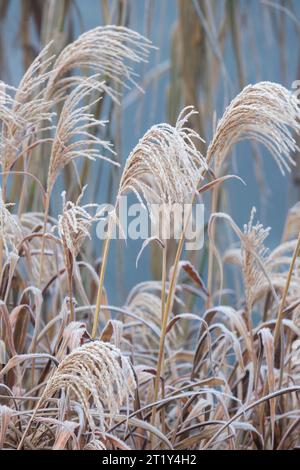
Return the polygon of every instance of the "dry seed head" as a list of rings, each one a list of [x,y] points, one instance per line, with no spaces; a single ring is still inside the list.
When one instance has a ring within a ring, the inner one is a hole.
[[[283,292],[285,288],[290,265],[292,261],[292,257],[296,246],[297,240],[290,240],[281,244],[268,254],[264,256],[263,262],[271,283],[275,291]],[[298,260],[296,260],[290,281],[287,299],[287,304],[290,305],[297,301],[299,298],[300,265]],[[255,288],[255,300],[258,299],[269,291],[270,283],[267,282],[267,279],[263,282],[258,279]],[[293,313],[296,314],[297,308]],[[253,290],[253,296],[254,294],[254,288]]]
[[[90,233],[91,226],[94,221],[98,220],[98,214],[92,215],[86,210],[92,208],[98,208],[97,204],[89,204],[82,206],[79,205],[86,189],[86,185],[82,191],[75,204],[70,201],[66,201],[66,192],[62,192],[63,208],[62,214],[58,216],[58,225],[53,227],[53,231],[57,229],[59,236],[63,243],[70,251],[75,258],[83,242],[86,237],[91,238]]]
[[[105,429],[104,413],[108,411],[111,421],[115,415],[119,413],[121,408],[125,402],[128,408],[129,398],[133,396],[136,387],[136,383],[131,365],[128,360],[116,347],[111,344],[100,341],[94,341],[86,344],[71,352],[60,364],[52,377],[47,384],[44,394],[46,400],[62,389],[69,392],[71,397],[80,403],[92,427],[94,427],[93,420],[91,413],[91,400],[96,409],[99,422],[99,426],[102,431]]]
[[[63,339],[66,345],[69,349],[71,351],[72,351],[79,347],[90,338],[87,332],[85,323],[72,321],[64,328],[63,335]]]
[[[100,154],[100,149],[104,149],[113,154],[110,143],[102,140],[96,136],[94,132],[105,125],[106,121],[96,120],[90,112],[92,106],[99,100],[99,98],[86,105],[79,106],[81,102],[95,91],[98,93],[103,91],[103,83],[99,83],[96,79],[97,77],[94,76],[81,82],[66,99],[63,106],[58,122],[52,148],[48,173],[47,190],[50,192],[60,171],[69,163],[73,160],[80,157],[87,158],[91,160],[98,158],[117,164],[111,160]]]
[[[154,322],[159,324],[160,320],[161,312],[161,300],[159,296],[149,292],[145,292],[141,291],[142,292],[137,292],[137,294],[133,297],[128,305],[129,310],[149,319],[152,319]]]
[[[24,135],[24,130],[27,126],[27,124],[23,117],[14,113],[13,108],[14,104],[14,100],[6,90],[7,86],[2,82],[0,82],[0,160],[3,172],[8,172],[15,161],[19,145]]]
[[[84,450],[95,451],[105,451],[107,450],[105,444],[96,437],[93,436],[89,442],[85,445]]]
[[[253,304],[257,297],[258,292],[260,292],[262,287],[266,290],[270,289],[276,302],[278,302],[278,298],[271,279],[271,261],[267,249],[264,245],[265,240],[269,234],[271,228],[265,228],[259,223],[254,224],[254,218],[256,211],[254,207],[251,212],[250,219],[248,223],[244,225],[244,231],[240,230],[231,217],[227,214],[222,212],[212,214],[209,222],[208,231],[210,239],[218,261],[221,273],[221,287],[223,282],[223,271],[222,260],[218,251],[215,246],[212,236],[212,229],[213,225],[218,218],[227,220],[234,231],[240,240],[241,244],[240,250],[233,250],[225,255],[225,260],[239,264],[242,268],[246,295],[246,301],[249,312]]]
[[[61,52],[54,65],[54,71],[47,87],[47,96],[51,97],[60,98],[64,97],[67,90],[72,86],[80,81],[81,77],[76,76],[68,77],[69,72],[74,69],[83,69],[100,75],[102,79],[112,84],[125,86],[127,82],[134,84],[135,74],[128,62],[133,62],[138,63],[146,61],[152,44],[147,39],[135,32],[124,27],[116,26],[106,26],[104,27],[98,27],[83,34],[75,41],[69,45]],[[111,94],[116,97],[116,93],[110,84],[106,89]]]
[[[227,108],[223,116],[218,123],[217,128],[212,141],[208,149],[207,156],[208,163],[215,156],[217,168],[220,167],[230,151],[233,145],[244,139],[249,139],[254,140],[262,144],[268,148],[282,172],[290,169],[290,165],[295,163],[291,155],[297,148],[296,142],[292,135],[292,131],[299,133],[300,128],[298,100],[295,95],[284,87],[278,84],[270,82],[261,82],[257,84],[246,86],[239,95],[236,96]]]
[[[12,421],[14,410],[4,405],[0,405],[0,449],[3,449],[7,432],[10,424]]]
[[[256,213],[256,209],[254,206],[251,211],[250,218],[248,223],[244,225],[244,233],[245,237],[244,241],[243,246],[245,250],[249,250],[254,249],[261,258],[265,258],[268,251],[264,244],[265,239],[268,237],[271,229],[270,227],[264,229],[263,225],[258,222],[254,225],[254,218]],[[246,246],[249,242],[249,247]]]
[[[15,215],[12,215],[8,208],[14,205],[10,203],[5,204],[2,197],[2,188],[0,188],[0,237],[2,241],[5,251],[6,256],[8,257],[11,250],[17,251],[16,244],[21,238],[22,231],[18,219]]]
[[[151,209],[151,204],[160,204],[166,207],[167,211],[174,203],[191,203],[191,199],[195,192],[202,173],[207,167],[204,159],[196,146],[197,141],[201,140],[200,136],[193,130],[187,126],[187,121],[195,112],[193,107],[188,107],[181,112],[174,128],[168,124],[158,124],[148,130],[128,157],[122,176],[117,198],[129,192],[134,192],[140,201],[144,198],[151,217],[155,215]]]
[[[51,236],[52,237],[45,240],[45,251],[46,255],[44,259],[45,270],[50,278],[56,276],[58,269],[62,268],[64,265],[63,251],[60,243],[56,238]],[[35,237],[31,239],[29,244],[22,244],[22,250],[25,256],[32,254],[35,256],[30,256],[30,265],[31,283],[35,284],[36,280],[39,275],[40,265],[40,260],[38,255],[41,251],[42,243],[42,237]],[[29,237],[43,226],[44,213],[36,212],[23,212],[20,216],[20,221],[22,228],[23,238]],[[54,230],[53,226],[57,225],[57,220],[49,215],[46,227],[46,233],[49,234]]]
[[[2,123],[2,135],[0,139],[1,162],[3,171],[6,172],[10,170],[12,166],[22,153],[25,148],[42,139],[42,133],[52,128],[51,123],[54,113],[50,111],[54,103],[45,99],[45,84],[49,78],[50,72],[48,70],[53,58],[49,57],[49,52],[50,44],[40,52],[23,77],[17,89],[1,83],[0,90],[0,120]]]
[[[254,217],[256,212],[256,208],[252,208],[249,223],[244,225],[244,235],[242,241],[242,250],[241,248],[242,258],[243,273],[245,284],[247,304],[250,309],[255,298],[255,294],[257,290],[265,281],[265,275],[262,269],[262,265],[267,266],[267,257],[268,251],[264,244],[265,239],[267,238],[270,232],[270,228],[264,228],[263,225],[258,222],[254,225]]]
[[[154,283],[146,283],[140,288],[132,291],[130,294],[125,306],[126,310],[135,315],[136,319],[141,319],[142,321],[132,326],[127,326],[127,331],[131,331],[133,345],[138,349],[140,348],[145,351],[150,348],[157,347],[157,342],[159,342],[161,322],[161,283],[157,283],[154,288]],[[181,339],[180,334],[180,325],[176,324],[168,333],[166,340],[166,349],[168,353],[170,349],[174,347],[176,349]],[[125,321],[129,323],[132,322],[132,317],[128,316]],[[176,294],[175,299],[178,305],[179,303],[179,298]],[[168,286],[166,286],[166,295],[168,292]],[[139,361],[139,357],[135,357],[136,361]],[[155,330],[158,334],[153,334]],[[149,329],[149,326],[154,329]]]

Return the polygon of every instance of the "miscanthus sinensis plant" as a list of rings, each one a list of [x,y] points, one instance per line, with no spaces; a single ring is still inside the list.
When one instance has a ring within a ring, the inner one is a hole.
[[[102,118],[107,100],[118,106],[124,88],[139,86],[135,68],[147,59],[152,46],[148,40],[126,28],[107,25],[85,33],[55,57],[53,42],[41,52],[16,88],[0,83],[0,155],[2,182],[0,196],[0,360],[0,447],[6,449],[285,449],[299,447],[299,395],[300,389],[299,358],[300,318],[299,208],[297,204],[288,212],[281,243],[271,250],[267,250],[269,230],[255,220],[255,208],[242,229],[219,206],[219,187],[229,178],[230,156],[234,145],[244,139],[250,139],[266,147],[282,172],[289,171],[296,157],[296,135],[299,131],[299,109],[296,97],[279,84],[263,82],[248,86],[232,101],[219,121],[205,154],[203,141],[193,125],[195,112],[193,106],[183,109],[174,125],[163,123],[153,125],[140,139],[128,157],[119,179],[114,209],[107,215],[109,231],[119,222],[117,212],[121,196],[131,193],[145,206],[154,220],[153,203],[163,204],[165,223],[173,203],[192,203],[201,198],[211,199],[211,212],[207,230],[209,245],[194,257],[184,254],[185,226],[177,243],[158,236],[145,242],[140,253],[153,241],[161,262],[161,278],[135,285],[121,306],[110,304],[105,273],[109,261],[109,236],[104,242],[102,259],[98,259],[92,247],[92,226],[103,214],[90,198],[89,186],[85,188],[85,167],[77,164],[80,158],[94,166],[96,160],[112,170],[120,163],[116,150],[107,137],[111,123]],[[236,237],[235,246],[220,247],[218,234],[227,222]],[[225,266],[230,263],[237,273],[234,291],[227,280]],[[55,211],[57,187],[65,183],[61,206]],[[126,266],[128,272],[136,267]]]

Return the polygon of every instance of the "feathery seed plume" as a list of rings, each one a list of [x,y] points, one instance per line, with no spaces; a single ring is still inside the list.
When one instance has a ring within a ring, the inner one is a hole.
[[[217,168],[221,166],[233,146],[240,141],[246,139],[254,140],[267,147],[278,165],[282,173],[289,170],[294,161],[291,155],[297,148],[296,142],[292,135],[292,131],[299,133],[300,129],[299,112],[299,106],[296,96],[280,84],[269,82],[261,82],[254,85],[248,85],[234,98],[219,121],[213,138],[208,148],[207,157],[208,164],[214,156]]]
[[[63,98],[67,90],[82,80],[81,76],[67,76],[71,70],[81,68],[100,75],[102,80],[107,82],[107,90],[109,94],[117,98],[117,94],[113,87],[113,84],[121,84],[126,87],[126,81],[135,85],[135,74],[132,68],[127,62],[141,63],[146,61],[151,47],[151,42],[139,34],[125,27],[115,26],[109,26],[102,27],[98,27],[83,34],[75,41],[69,45],[61,52],[54,65],[54,71],[48,84],[47,91],[47,96],[57,99]]]
[[[47,188],[49,194],[53,186],[60,171],[69,163],[76,158],[83,157],[92,160],[98,158],[109,161],[112,164],[119,165],[108,158],[99,153],[99,147],[113,153],[110,143],[102,140],[92,133],[92,131],[105,125],[106,121],[98,120],[90,113],[91,106],[95,105],[95,101],[86,105],[79,106],[80,102],[83,100],[95,90],[101,91],[103,83],[97,83],[95,75],[80,83],[65,100],[58,122],[52,148],[48,173]]]
[[[8,207],[15,205],[10,203],[5,204],[2,197],[2,190],[0,187],[0,237],[4,247],[7,258],[10,250],[16,250],[16,241],[20,240],[22,231],[19,223],[17,217],[12,214],[8,209]]]
[[[155,216],[151,204],[159,204],[165,207],[167,212],[171,205],[177,203],[181,204],[190,202],[197,189],[197,185],[201,177],[202,172],[207,168],[205,160],[197,148],[195,143],[201,139],[197,132],[187,126],[188,119],[196,113],[192,107],[187,107],[180,113],[175,127],[164,123],[153,126],[141,139],[128,158],[122,175],[117,198],[129,192],[133,192],[141,202],[143,197],[149,210],[150,218]]]
[[[128,360],[116,347],[111,344],[100,341],[92,341],[72,351],[60,364],[52,377],[47,384],[44,394],[44,399],[50,398],[58,391],[63,389],[70,392],[71,396],[80,403],[93,428],[93,420],[90,410],[91,408],[90,399],[96,408],[100,430],[105,431],[105,420],[104,415],[105,411],[109,413],[111,421],[116,414],[118,414],[124,402],[128,405],[129,398],[133,396],[136,386],[135,380],[132,368]]]
[[[87,204],[83,206],[79,206],[87,185],[83,189],[76,202],[66,201],[66,193],[64,190],[62,194],[63,208],[62,212],[58,217],[58,222],[56,226],[54,226],[52,230],[57,230],[60,238],[75,258],[83,242],[86,237],[91,238],[90,233],[91,224],[98,219],[99,214],[91,215],[87,210],[91,208],[97,208],[98,204]]]

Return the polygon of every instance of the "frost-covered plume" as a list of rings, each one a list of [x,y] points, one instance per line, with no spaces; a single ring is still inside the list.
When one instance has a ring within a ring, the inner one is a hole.
[[[91,215],[88,210],[98,208],[98,204],[87,204],[80,207],[80,203],[86,189],[86,185],[82,191],[76,202],[66,201],[66,192],[62,192],[62,212],[58,217],[58,223],[53,229],[58,231],[59,236],[63,243],[75,258],[83,242],[86,237],[91,238],[90,231],[93,222],[99,219],[99,214]]]
[[[51,123],[53,115],[51,109],[53,102],[45,99],[45,85],[50,75],[49,68],[52,62],[53,57],[49,57],[49,51],[51,44],[49,44],[40,53],[26,72],[17,88],[8,86],[2,82],[0,84],[0,121],[1,125],[0,140],[0,149],[2,172],[9,172],[18,158],[43,141],[42,134],[51,128]]]
[[[191,203],[203,171],[207,168],[205,160],[198,149],[197,144],[201,139],[197,132],[190,128],[187,123],[189,118],[195,113],[193,107],[186,107],[180,114],[174,127],[164,123],[153,126],[141,139],[128,158],[121,179],[117,201],[123,195],[130,192],[135,193],[140,202],[145,201],[151,218],[155,218],[155,213],[152,208],[152,204],[158,204],[165,208],[167,214],[174,204]]]
[[[244,235],[242,239],[241,249],[243,274],[244,278],[246,294],[246,299],[248,308],[251,309],[257,291],[261,285],[265,283],[266,279],[267,261],[268,249],[263,245],[270,232],[270,228],[264,228],[263,225],[258,222],[254,225],[254,218],[257,210],[253,207],[248,224],[244,224]]]
[[[54,72],[52,75],[47,87],[47,96],[57,99],[64,97],[69,88],[77,84],[82,80],[82,76],[78,75],[68,75],[73,70],[77,70],[81,68],[94,74],[99,74],[107,83],[106,91],[110,94],[117,97],[115,85],[120,85],[127,86],[127,82],[136,85],[135,80],[136,75],[129,63],[140,63],[146,61],[151,47],[151,42],[139,34],[127,28],[118,26],[106,26],[104,27],[98,27],[83,34],[75,41],[69,45],[61,52],[54,65]]]
[[[234,98],[219,121],[212,141],[208,149],[207,156],[208,163],[215,158],[217,168],[221,166],[233,146],[242,140],[248,139],[256,141],[267,147],[278,165],[282,173],[295,163],[291,154],[297,150],[296,142],[292,134],[300,132],[299,109],[299,104],[296,96],[280,84],[269,82],[261,82],[257,84],[246,86],[241,93]]]
[[[115,415],[119,413],[123,403],[128,406],[130,397],[133,397],[136,386],[136,383],[131,365],[127,358],[117,348],[111,344],[100,341],[92,341],[72,351],[59,365],[53,376],[49,381],[43,394],[45,401],[56,393],[63,389],[69,392],[71,397],[81,405],[88,420],[93,428],[95,427],[92,412],[92,403],[96,412],[98,417],[100,430],[105,430],[105,423],[104,412],[108,413],[111,421]]]
[[[15,205],[10,203],[5,204],[2,197],[2,190],[0,187],[0,236],[2,245],[4,248],[6,256],[8,256],[11,250],[16,250],[16,243],[21,239],[22,230],[18,220],[16,216],[11,213],[7,208]]]
[[[96,135],[98,130],[106,124],[106,121],[96,119],[91,112],[92,106],[100,99],[98,98],[88,104],[79,106],[81,102],[95,91],[101,91],[103,83],[97,82],[97,77],[93,76],[80,83],[65,100],[56,129],[56,133],[53,142],[48,174],[47,188],[48,194],[52,190],[53,186],[60,171],[68,164],[75,159],[81,157],[93,160],[97,158],[103,159],[115,164],[112,160],[101,154],[102,149],[112,153],[111,144],[102,140]]]

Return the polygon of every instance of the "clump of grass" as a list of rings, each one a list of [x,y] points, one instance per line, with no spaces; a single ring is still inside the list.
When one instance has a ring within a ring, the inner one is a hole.
[[[122,356],[119,350],[109,343],[104,343],[100,341],[94,341],[86,344],[74,350],[63,359],[48,382],[39,401],[38,405],[32,417],[32,421],[38,409],[46,401],[54,396],[57,392],[65,393],[69,400],[73,399],[81,406],[87,420],[93,433],[97,431],[101,433],[105,431],[105,409],[109,410],[109,423],[111,423],[114,416],[118,414],[124,402],[128,405],[129,398],[134,396],[136,385],[135,380],[131,366],[127,358]],[[26,435],[25,431],[20,442],[19,447],[21,447]],[[91,404],[96,407],[94,411],[91,410]],[[93,414],[97,417],[95,421]]]
[[[108,261],[110,237],[106,240],[100,266],[87,249],[92,225],[101,215],[96,204],[83,202],[84,190],[79,183],[80,196],[72,199],[68,186],[63,193],[62,210],[56,219],[50,212],[55,185],[66,165],[74,164],[77,158],[106,160],[114,165],[113,148],[98,131],[111,124],[93,116],[93,105],[105,97],[117,101],[121,83],[135,85],[134,71],[129,64],[146,60],[151,44],[129,29],[109,26],[86,33],[64,49],[57,59],[51,58],[47,47],[29,69],[18,89],[0,86],[1,156],[4,190],[0,195],[1,272],[0,283],[1,366],[0,373],[0,447],[6,449],[286,449],[299,447],[299,373],[300,301],[300,282],[298,205],[288,213],[281,244],[270,252],[265,247],[269,230],[254,221],[255,209],[242,230],[229,214],[217,211],[217,188],[230,177],[225,163],[233,146],[242,139],[250,138],[267,146],[281,170],[290,168],[296,146],[293,134],[299,132],[299,113],[296,98],[280,85],[264,82],[246,87],[232,102],[219,122],[205,156],[201,152],[203,141],[188,120],[196,115],[192,107],[182,110],[174,127],[165,123],[153,125],[140,140],[127,159],[120,181],[114,211],[108,215],[109,228],[118,222],[116,210],[121,196],[131,192],[151,211],[151,203],[165,203],[164,221],[173,203],[191,203],[204,194],[212,194],[212,211],[209,223],[208,279],[206,284],[191,261],[182,259],[185,243],[185,226],[174,254],[167,239],[156,237],[162,257],[161,280],[137,284],[121,306],[110,305],[105,288],[105,272]],[[20,198],[14,214],[6,190],[9,179],[23,178],[25,191],[30,177],[38,190],[40,211],[26,211],[26,199]],[[221,254],[217,239],[219,224],[228,222],[237,237],[237,244]],[[223,265],[230,262],[237,266],[243,283],[241,291],[229,291]],[[49,178],[41,182],[32,162],[33,149],[40,151],[41,164]],[[219,270],[212,264],[215,257]]]

